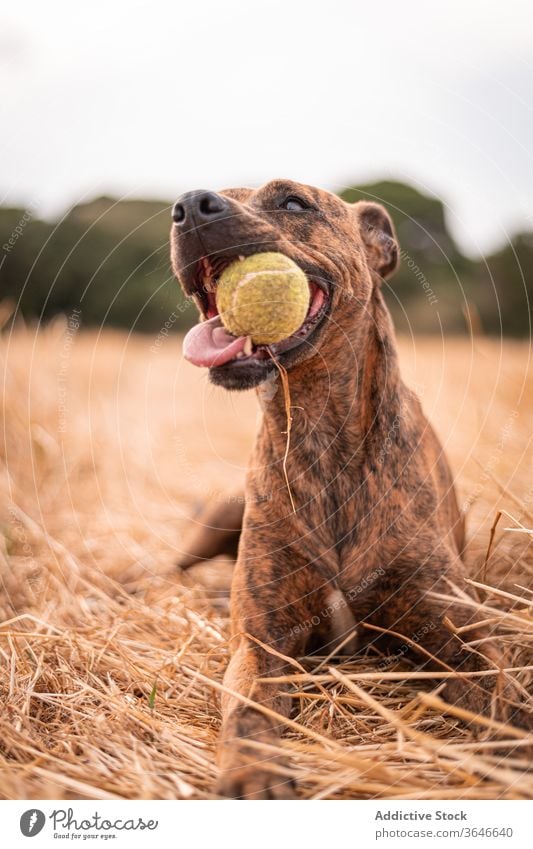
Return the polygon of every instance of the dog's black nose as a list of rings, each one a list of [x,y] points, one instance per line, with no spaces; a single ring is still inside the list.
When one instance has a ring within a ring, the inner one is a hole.
[[[172,218],[175,224],[181,227],[186,226],[193,226],[197,224],[209,221],[214,220],[227,214],[228,209],[228,205],[225,198],[215,192],[199,191],[194,191],[186,193],[179,198],[175,204],[172,211]]]

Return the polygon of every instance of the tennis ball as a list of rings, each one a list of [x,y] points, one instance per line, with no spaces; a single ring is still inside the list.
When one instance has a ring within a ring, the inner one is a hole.
[[[234,336],[250,336],[254,344],[271,344],[285,339],[296,331],[304,322],[309,306],[310,293],[306,275],[291,259],[280,253],[265,251],[234,262],[223,271],[218,282],[216,296],[218,310],[225,328]]]

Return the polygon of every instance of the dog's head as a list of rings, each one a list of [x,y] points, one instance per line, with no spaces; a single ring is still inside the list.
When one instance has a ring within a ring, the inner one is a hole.
[[[373,288],[397,266],[398,250],[391,221],[386,211],[379,204],[363,201],[350,205],[332,193],[286,180],[274,180],[257,189],[242,188],[225,190],[218,193],[202,191],[188,192],[175,203],[172,214],[171,249],[173,269],[187,295],[194,298],[204,321],[209,322],[200,333],[200,345],[205,344],[205,356],[199,358],[199,364],[210,366],[210,380],[229,389],[247,389],[258,385],[276,371],[273,356],[287,369],[293,369],[316,354],[342,356],[343,341],[354,349],[363,324],[373,319],[369,307]],[[217,281],[224,268],[238,258],[265,251],[279,251],[294,260],[306,273],[310,287],[310,307],[304,323],[296,333],[281,342],[267,346],[255,346],[246,355],[241,349],[233,359],[230,350],[231,340],[222,330],[215,299]]]

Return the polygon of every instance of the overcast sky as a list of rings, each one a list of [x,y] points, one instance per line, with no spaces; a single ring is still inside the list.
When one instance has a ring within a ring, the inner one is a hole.
[[[490,249],[520,227],[533,228],[533,11],[529,0],[498,2],[451,0],[445,3],[356,0],[214,0],[80,3],[69,0],[27,0],[0,13],[0,58],[2,114],[0,192],[4,203],[27,205],[33,201],[42,215],[53,215],[75,201],[102,193],[170,199],[189,188],[258,185],[272,177],[285,176],[329,188],[380,177],[405,179],[446,201],[450,225],[463,246],[472,252]]]

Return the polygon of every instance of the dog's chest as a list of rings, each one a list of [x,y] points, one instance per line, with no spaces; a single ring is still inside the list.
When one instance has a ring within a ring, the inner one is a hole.
[[[374,476],[366,473],[364,469],[346,464],[345,468],[332,469],[326,465],[316,464],[312,474],[309,470],[293,488],[292,494],[299,517],[299,521],[317,554],[325,552],[334,556],[342,570],[349,562],[354,562],[368,547],[381,524],[379,520],[380,511],[379,482]]]
[[[271,521],[278,522],[286,543],[299,551],[300,555],[314,563],[323,562],[330,577],[335,573],[348,573],[353,577],[372,560],[379,559],[381,549],[388,534],[385,525],[393,520],[395,487],[391,485],[385,464],[379,464],[367,448],[363,454],[361,436],[344,428],[337,428],[323,421],[320,428],[300,430],[296,427],[291,434],[291,450],[287,458],[285,476],[279,444],[274,451],[270,442],[263,445],[252,476],[256,497],[264,499],[264,511]],[[265,494],[273,493],[267,501]]]

